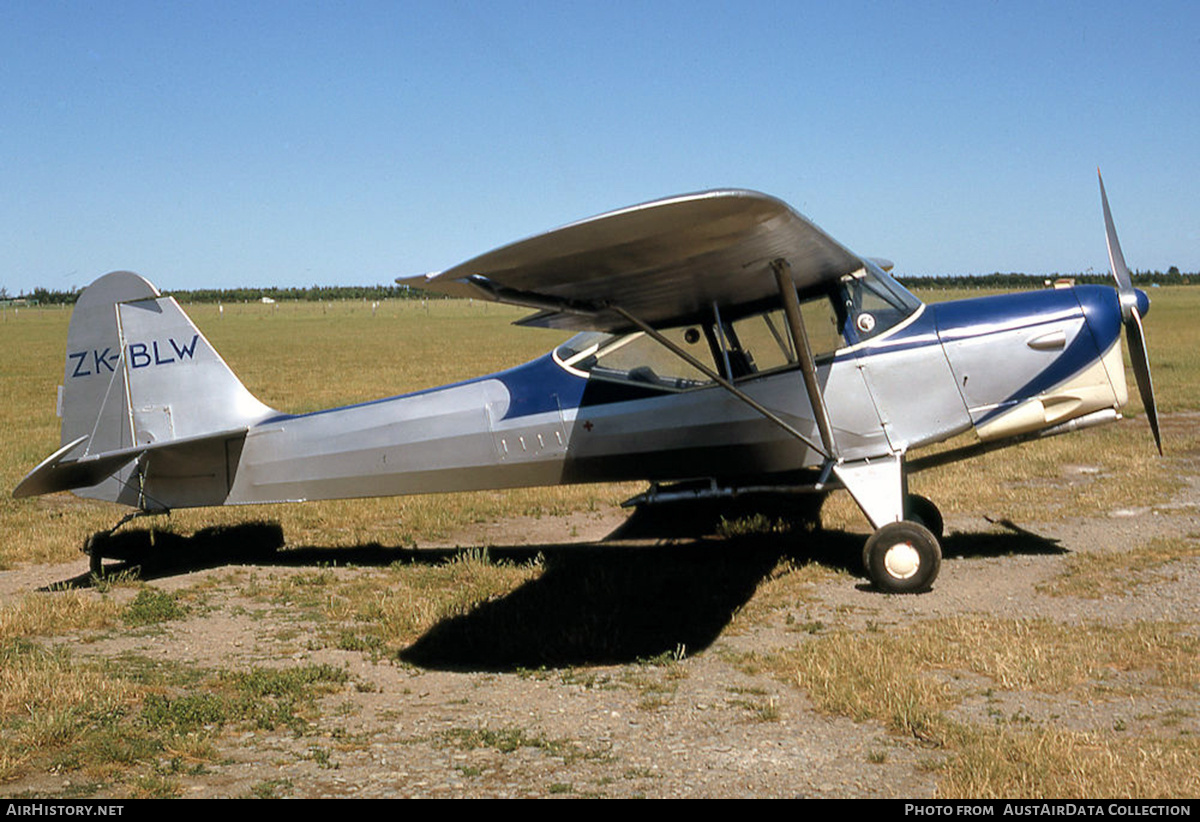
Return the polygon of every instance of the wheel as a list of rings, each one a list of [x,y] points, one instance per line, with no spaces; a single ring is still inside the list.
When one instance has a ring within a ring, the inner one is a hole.
[[[908,494],[905,499],[905,519],[923,525],[939,540],[944,537],[944,520],[937,506],[930,500],[923,496],[915,494]]]
[[[867,540],[863,553],[864,564],[869,577],[876,588],[885,593],[916,593],[928,591],[940,571],[941,551],[937,538],[923,525],[909,520],[885,524]]]

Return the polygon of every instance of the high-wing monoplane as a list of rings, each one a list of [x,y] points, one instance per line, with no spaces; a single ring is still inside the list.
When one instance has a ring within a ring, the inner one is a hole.
[[[266,406],[247,390],[173,299],[130,271],[106,274],[81,293],[70,322],[61,401],[61,448],[28,474],[13,492],[19,497],[66,490],[151,513],[186,507],[393,495],[621,480],[650,480],[636,506],[848,490],[874,528],[862,554],[869,578],[883,592],[917,592],[930,588],[941,565],[942,518],[933,502],[908,492],[906,478],[912,471],[1001,447],[1116,420],[1128,397],[1119,339],[1123,326],[1147,417],[1162,452],[1142,325],[1149,301],[1130,281],[1100,181],[1106,237],[1117,288],[1085,285],[925,305],[890,276],[890,262],[856,255],[779,199],[749,190],[718,190],[663,199],[593,217],[499,248],[437,274],[398,280],[433,292],[513,304],[536,310],[516,324],[579,332],[552,351],[526,365],[453,385],[315,413],[286,414]],[[922,457],[919,449],[974,431],[972,444]]]

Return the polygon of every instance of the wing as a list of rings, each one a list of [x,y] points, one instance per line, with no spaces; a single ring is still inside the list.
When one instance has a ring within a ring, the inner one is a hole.
[[[855,272],[864,267],[863,261],[781,200],[751,190],[717,190],[663,199],[599,215],[496,249],[442,272],[396,280],[400,283],[459,297],[473,297],[544,308],[518,324],[564,329],[618,331],[629,329],[629,322],[606,306],[617,305],[655,327],[679,325],[710,315],[713,301],[731,312],[775,298],[778,294],[771,263],[785,258],[800,290]]]

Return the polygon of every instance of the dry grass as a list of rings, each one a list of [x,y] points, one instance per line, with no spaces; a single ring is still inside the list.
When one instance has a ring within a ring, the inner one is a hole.
[[[768,657],[741,658],[744,667],[765,667],[810,693],[821,709],[860,720],[875,720],[932,747],[942,796],[1200,796],[1200,743],[1191,736],[1056,728],[1036,722],[980,725],[954,717],[967,699],[980,696],[980,679],[996,691],[1090,701],[1171,692],[1193,700],[1200,674],[1197,640],[1174,625],[1068,626],[1040,620],[937,619],[908,634],[843,634],[836,625],[805,632],[797,648]],[[181,728],[220,709],[219,723],[259,721],[240,712],[254,688],[267,688],[265,723],[286,723],[313,710],[302,691],[283,693],[281,684],[189,670],[176,681],[143,678],[137,661],[119,660],[101,668],[38,645],[42,637],[105,630],[121,623],[122,606],[94,593],[31,594],[0,611],[0,781],[31,770],[79,770],[134,795],[173,795],[174,775],[146,765],[165,756],[200,762],[213,755],[209,737]],[[372,315],[369,303],[245,305],[188,307],[193,317],[254,393],[281,410],[299,412],[421,389],[517,364],[550,349],[563,335],[510,328],[519,312],[481,303],[385,303]],[[1153,452],[1141,419],[1013,449],[915,476],[912,486],[951,513],[964,511],[1033,522],[1155,503],[1171,493],[1176,481]],[[469,553],[442,565],[413,564],[341,576],[319,570],[245,583],[245,592],[314,614],[328,644],[387,656],[434,626],[481,608],[545,574],[542,565],[501,565]],[[551,515],[610,506],[634,491],[630,485],[555,488],[271,507],[291,546],[405,545],[443,538],[468,525],[518,514]],[[8,489],[56,447],[59,430],[53,407],[70,311],[46,308],[2,315],[0,349],[16,353],[0,364],[0,483]],[[0,566],[73,560],[83,536],[114,524],[119,509],[62,495],[20,501],[0,496]],[[1200,289],[1155,289],[1147,328],[1161,411],[1200,408],[1200,352],[1191,342]],[[1070,559],[1067,573],[1045,590],[1054,595],[1105,596],[1116,573],[1148,579],[1169,572],[1172,558],[1197,550],[1190,541],[1153,544],[1119,557],[1091,554]],[[732,623],[735,627],[787,609],[803,614],[808,589],[833,571],[784,563],[771,572]],[[263,518],[262,508],[181,511],[157,526],[182,533]],[[822,513],[826,525],[857,527],[863,521],[850,502],[835,497]],[[1197,434],[1177,429],[1165,442],[1169,454],[1200,450]],[[299,673],[302,689],[333,687],[319,670]],[[651,686],[669,685],[671,677],[649,676]]]
[[[1126,596],[1140,585],[1171,578],[1171,564],[1183,559],[1200,555],[1200,545],[1194,540],[1172,539],[1156,539],[1147,545],[1116,552],[1098,552],[1073,555],[1068,558],[1064,570],[1053,579],[1039,586],[1038,590],[1056,596],[1071,596],[1091,599]]]
[[[783,558],[758,586],[752,599],[736,613],[728,631],[739,633],[780,611],[794,609],[803,612],[814,597],[813,591],[817,585],[839,577],[848,584],[850,580],[849,574],[835,570],[815,562],[798,563],[790,558]],[[805,630],[803,623],[797,630]],[[796,624],[793,616],[790,624]]]
[[[344,648],[395,652],[444,620],[468,614],[483,604],[501,597],[540,574],[539,564],[493,563],[484,552],[467,552],[435,565],[396,565],[380,573],[363,572],[341,581],[331,573],[290,575],[269,585],[257,580],[253,591],[257,596],[288,603],[289,607],[315,605],[326,624],[326,633],[332,643]]]
[[[89,592],[63,591],[29,594],[0,609],[0,781],[11,778],[48,753],[72,746],[98,727],[107,727],[137,703],[138,689],[89,665],[80,665],[64,651],[46,650],[32,639],[114,627],[120,623],[121,606],[112,599]]]
[[[1200,741],[1193,738],[1155,739],[1121,737],[1113,734],[1076,732],[1043,727],[1027,730],[962,729],[955,741],[956,754],[939,768],[938,797],[989,799],[1045,797],[1069,799],[1093,799],[1097,797],[1190,799],[1200,793]]]
[[[59,754],[67,750],[101,746],[112,738],[114,729],[124,715],[135,708],[142,690],[120,678],[114,678],[94,666],[77,663],[63,651],[49,651],[26,641],[12,641],[0,646],[0,760],[0,780],[8,780],[40,762],[43,767],[52,767]],[[92,761],[102,767],[109,767],[117,757],[105,755]],[[72,759],[80,766],[93,763]]]
[[[929,671],[967,671],[987,678],[995,688],[1061,694],[1081,690],[1080,696],[1094,696],[1096,687],[1113,688],[1109,679],[1114,672],[1145,671],[1154,673],[1148,684],[1158,687],[1200,688],[1200,641],[1175,625],[1147,622],[1119,625],[1078,626],[1043,620],[1017,620],[980,617],[959,617],[928,622],[902,636],[879,632],[859,636],[852,641],[844,634],[830,634],[806,643],[784,657],[797,682],[830,711],[863,719],[882,719],[899,731],[919,736],[915,727],[903,720],[911,706],[920,705],[922,717],[940,712],[959,697],[942,678],[929,676]]]
[[[98,598],[90,592],[70,591],[30,593],[14,603],[0,609],[0,646],[15,639],[42,636],[53,636],[80,630],[92,630],[114,626],[120,623],[121,605],[108,598]]]
[[[880,721],[897,734],[912,738],[940,753],[931,765],[939,774],[939,795],[950,797],[1190,797],[1200,790],[1200,740],[1192,736],[1121,735],[1109,729],[1071,730],[1037,722],[978,724],[952,718],[952,711],[966,700],[994,690],[1088,701],[1181,692],[1193,699],[1200,686],[1200,641],[1178,625],[1139,623],[1117,626],[1074,626],[1043,620],[1009,620],[982,618],[934,619],[907,633],[826,634],[773,656],[745,656],[740,663],[749,670],[769,670],[804,689],[822,710],[859,721]]]

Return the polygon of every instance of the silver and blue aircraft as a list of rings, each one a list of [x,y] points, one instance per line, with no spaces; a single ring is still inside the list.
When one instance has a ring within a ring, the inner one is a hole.
[[[549,353],[517,368],[452,385],[314,413],[286,414],[266,406],[248,391],[173,299],[130,271],[106,274],[81,293],[71,319],[60,399],[61,448],[22,479],[15,497],[69,490],[150,513],[186,507],[283,502],[639,479],[652,482],[636,506],[848,490],[875,530],[862,551],[867,574],[886,593],[928,590],[940,569],[942,520],[934,503],[906,491],[909,472],[992,449],[1116,420],[1128,398],[1119,337],[1124,326],[1141,397],[1162,452],[1141,322],[1149,300],[1132,287],[1100,181],[1108,248],[1117,288],[1085,285],[925,305],[889,276],[891,263],[854,254],[779,199],[746,190],[723,190],[673,197],[606,213],[499,248],[437,274],[398,280],[434,292],[536,308],[517,324],[580,332]],[[975,442],[922,458],[917,450],[973,430]]]

